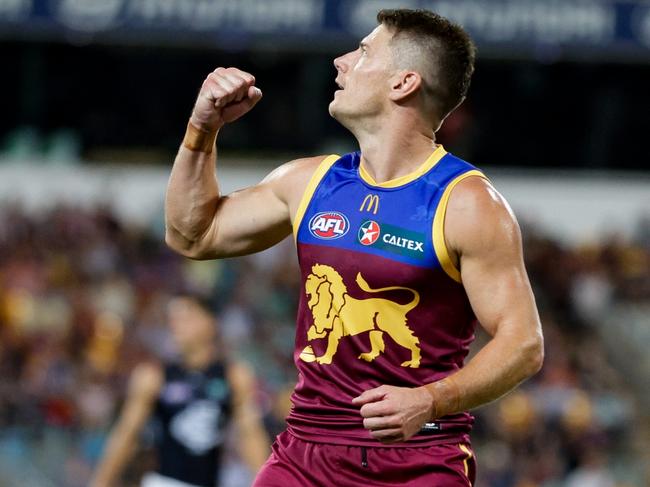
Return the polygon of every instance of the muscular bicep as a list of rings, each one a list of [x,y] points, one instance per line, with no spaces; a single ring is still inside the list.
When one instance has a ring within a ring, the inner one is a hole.
[[[237,191],[221,198],[216,205],[215,216],[207,232],[205,240],[205,250],[200,258],[211,258],[235,256],[253,253],[267,248],[280,241],[291,233],[291,224],[289,206],[277,193],[272,183],[263,182],[256,186]]]
[[[297,206],[309,179],[323,157],[316,157],[293,161],[277,168],[257,185],[220,197],[215,203],[214,216],[199,246],[190,257],[205,259],[238,256],[261,251],[274,245],[292,233],[292,221]]]
[[[524,265],[520,230],[514,215],[503,197],[486,181],[480,178],[468,178],[455,189],[450,198],[445,228],[448,245],[455,251],[460,269],[462,282],[478,320],[490,335],[505,334],[518,335],[523,341],[542,332],[533,295]]]

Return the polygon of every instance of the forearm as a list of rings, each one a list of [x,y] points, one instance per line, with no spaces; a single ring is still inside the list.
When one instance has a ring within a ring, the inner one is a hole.
[[[165,200],[166,240],[171,247],[180,252],[189,252],[198,245],[214,220],[220,197],[215,167],[216,161],[216,148],[214,144],[216,132],[210,133],[198,131],[188,124],[188,130],[174,162],[169,181]]]
[[[543,357],[543,343],[540,335],[523,339],[516,336],[496,336],[481,349],[465,367],[443,380],[424,386],[432,398],[434,419],[472,409],[495,400],[513,389],[520,383],[536,373],[541,368]]]
[[[135,435],[123,431],[117,430],[108,439],[104,454],[97,467],[90,485],[92,487],[114,487],[121,475],[125,466],[133,454],[135,441]]]
[[[257,472],[267,460],[269,453],[269,449],[270,441],[261,421],[256,421],[239,428],[241,441],[240,446],[240,454],[245,463],[252,472]]]

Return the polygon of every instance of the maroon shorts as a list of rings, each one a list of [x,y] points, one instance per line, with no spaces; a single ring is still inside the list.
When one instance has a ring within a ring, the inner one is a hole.
[[[367,447],[339,445],[304,441],[285,431],[278,436],[273,446],[271,455],[256,477],[253,487],[354,487],[358,486],[451,487],[472,487],[475,479],[475,459],[469,444],[445,444],[422,447]]]

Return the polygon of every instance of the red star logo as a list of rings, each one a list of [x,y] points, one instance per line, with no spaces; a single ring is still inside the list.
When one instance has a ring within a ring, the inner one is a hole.
[[[379,224],[373,221],[367,221],[360,227],[358,235],[359,241],[362,245],[369,246],[376,242],[379,237],[381,232]]]

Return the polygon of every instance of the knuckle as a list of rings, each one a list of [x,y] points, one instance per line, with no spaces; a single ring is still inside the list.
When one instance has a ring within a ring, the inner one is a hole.
[[[239,77],[233,79],[233,83],[236,89],[241,90],[245,87],[247,86],[247,84],[245,80]]]

